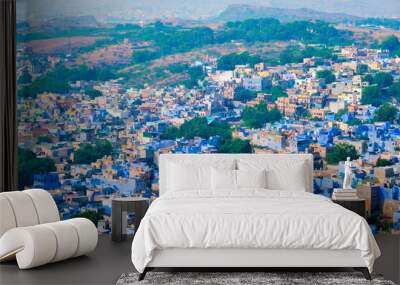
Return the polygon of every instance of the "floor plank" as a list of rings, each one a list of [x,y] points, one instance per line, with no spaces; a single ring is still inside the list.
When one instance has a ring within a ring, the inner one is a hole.
[[[131,263],[130,254],[131,240],[117,243],[111,241],[111,236],[107,235],[101,235],[96,250],[87,256],[84,256],[28,270],[19,270],[17,266],[16,262],[11,262],[0,264],[0,285],[22,285],[65,284],[115,284],[122,273],[131,272],[135,269]]]
[[[100,285],[107,284],[115,284],[121,274],[134,271],[134,268],[131,262],[130,255],[131,240],[118,243],[111,241],[110,235],[100,235],[97,249],[87,256],[80,257],[28,270],[19,270],[15,262],[11,262],[0,264],[0,285],[38,285],[51,284],[55,285],[62,284],[96,284]],[[384,237],[378,235],[377,240],[384,256],[377,260],[375,270],[376,273],[384,274],[385,278],[399,283],[398,276],[398,260],[394,263],[392,256],[388,253],[396,252],[392,245],[397,243],[389,243]]]

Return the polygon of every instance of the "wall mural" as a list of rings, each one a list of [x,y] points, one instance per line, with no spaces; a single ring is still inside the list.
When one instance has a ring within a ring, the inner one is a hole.
[[[399,172],[400,136],[399,120],[400,80],[400,21],[362,18],[345,15],[314,12],[311,18],[299,13],[281,11],[273,17],[254,7],[243,14],[241,5],[222,7],[217,2],[207,7],[181,7],[172,0],[161,9],[141,1],[28,1],[18,0],[17,40],[19,145],[19,189],[34,187],[46,189],[54,196],[63,219],[84,215],[95,221],[100,232],[110,231],[111,198],[117,196],[141,196],[153,198],[158,196],[158,157],[163,153],[313,153],[315,166],[314,193],[331,197],[335,188],[342,188],[345,169],[344,162],[350,156],[352,177],[349,181],[360,198],[366,199],[369,223],[374,231],[400,232]]]

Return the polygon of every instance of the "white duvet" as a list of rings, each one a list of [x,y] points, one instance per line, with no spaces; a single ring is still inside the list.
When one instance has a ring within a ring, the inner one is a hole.
[[[143,219],[134,238],[132,246],[132,261],[136,269],[141,273],[152,258],[155,249],[175,248],[237,248],[310,249],[355,249],[360,250],[367,267],[372,271],[374,260],[380,255],[380,251],[366,221],[355,213],[345,209],[322,196],[304,192],[265,190],[252,189],[229,192],[211,193],[202,193],[189,191],[168,193],[154,201]]]

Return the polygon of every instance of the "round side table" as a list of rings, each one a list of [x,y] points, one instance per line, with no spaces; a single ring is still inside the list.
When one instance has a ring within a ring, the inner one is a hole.
[[[149,206],[149,199],[140,197],[122,197],[118,198],[112,198],[112,241],[124,241],[127,237],[127,227],[128,213],[134,212],[135,216],[134,224],[135,228],[135,234],[139,226],[140,222],[144,216]]]

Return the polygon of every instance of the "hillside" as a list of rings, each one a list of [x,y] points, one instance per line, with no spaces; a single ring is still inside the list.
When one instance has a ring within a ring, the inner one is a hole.
[[[101,22],[150,22],[159,19],[167,19],[174,18],[196,20],[201,20],[216,17],[230,5],[241,4],[274,8],[293,9],[300,9],[305,8],[328,13],[342,13],[354,15],[361,17],[378,17],[395,18],[400,16],[400,0],[394,0],[279,0],[205,0],[201,1],[171,0],[167,1],[163,0],[73,0],[17,0],[17,14],[18,22],[25,21],[46,21],[57,17],[91,15],[95,17]]]
[[[333,23],[354,22],[363,18],[341,13],[327,13],[305,8],[297,9],[275,8],[251,5],[231,5],[216,17],[210,18],[210,22],[218,22],[239,21],[248,19],[267,18],[274,18],[284,22],[288,22],[306,20],[319,20]]]
[[[268,6],[278,8],[289,8],[293,9],[306,8],[332,13],[345,13],[362,17],[375,17],[398,18],[400,15],[400,0],[268,0]]]

